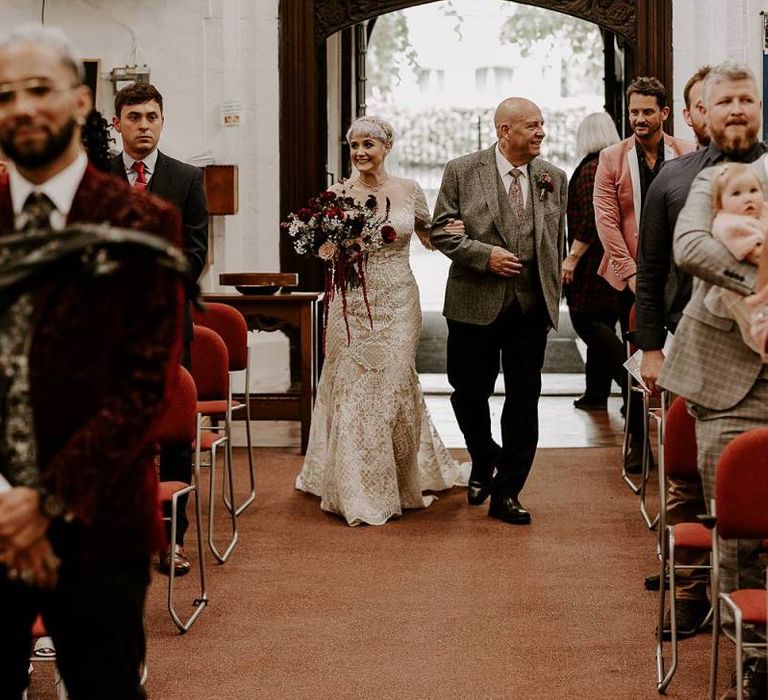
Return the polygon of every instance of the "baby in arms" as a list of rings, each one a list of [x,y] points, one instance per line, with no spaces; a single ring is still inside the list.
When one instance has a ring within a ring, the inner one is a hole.
[[[713,208],[715,216],[712,229],[713,236],[722,242],[736,259],[758,265],[768,232],[768,210],[761,184],[754,170],[746,164],[728,163],[720,167],[714,181],[713,196]],[[748,298],[723,287],[713,286],[705,297],[704,304],[710,312],[718,316],[736,320],[746,345],[758,353],[765,356],[765,343],[768,336],[768,329],[764,329],[765,321],[761,322],[759,309],[763,308],[766,302],[759,293]]]

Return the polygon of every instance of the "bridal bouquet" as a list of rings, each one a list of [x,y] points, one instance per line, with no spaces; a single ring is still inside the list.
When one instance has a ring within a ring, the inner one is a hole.
[[[324,261],[326,269],[324,315],[324,328],[327,328],[329,306],[337,291],[342,295],[343,316],[346,326],[348,344],[351,340],[347,312],[347,293],[349,289],[360,287],[372,327],[372,319],[367,294],[365,272],[368,254],[397,239],[395,228],[389,224],[390,200],[386,198],[384,210],[380,210],[375,196],[371,194],[363,204],[346,195],[344,190],[338,193],[328,190],[310,199],[307,206],[289,214],[286,220],[281,225],[290,238],[297,253],[301,255],[312,255]]]

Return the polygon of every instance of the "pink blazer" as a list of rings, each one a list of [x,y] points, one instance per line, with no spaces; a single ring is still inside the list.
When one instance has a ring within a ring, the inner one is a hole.
[[[623,290],[636,271],[637,242],[641,203],[639,164],[636,151],[636,141],[634,135],[600,152],[598,167],[596,173],[593,198],[597,231],[605,252],[597,272],[618,290]],[[665,150],[665,162],[696,149],[694,143],[664,134]]]

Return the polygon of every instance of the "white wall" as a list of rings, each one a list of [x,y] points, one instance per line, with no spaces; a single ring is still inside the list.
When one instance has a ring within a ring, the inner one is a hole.
[[[683,106],[682,95],[684,86],[690,76],[703,64],[715,64],[727,59],[747,63],[755,73],[758,83],[762,85],[762,24],[761,11],[768,11],[768,0],[673,0],[673,34],[675,101],[676,106],[675,123],[675,135],[693,139],[693,134],[683,121],[681,111]]]
[[[213,218],[215,242],[212,268],[205,281],[205,289],[216,289],[220,271],[277,271],[279,267],[278,238],[279,209],[278,56],[278,0],[47,0],[45,24],[62,26],[83,57],[101,59],[101,76],[96,104],[111,120],[114,91],[108,75],[113,67],[146,62],[151,71],[150,79],[164,95],[166,122],[160,148],[174,157],[201,165],[209,163],[238,164],[240,179],[240,214]],[[19,23],[39,23],[41,3],[28,0],[1,0],[0,5],[0,33]],[[242,126],[225,128],[219,124],[221,102],[239,101],[243,103]],[[133,52],[133,35],[139,48]]]
[[[278,0],[47,0],[45,23],[63,28],[83,58],[101,59],[101,78],[97,91],[97,106],[110,121],[113,114],[114,88],[108,76],[113,67],[146,63],[151,71],[150,79],[163,95],[166,121],[159,148],[170,155],[195,164],[237,164],[239,168],[239,215],[212,217],[213,244],[212,265],[201,283],[205,291],[219,291],[219,272],[279,271],[279,161]],[[261,333],[251,338],[252,389],[258,391],[282,391],[289,385],[288,340],[282,333]],[[40,23],[41,3],[30,0],[0,0],[0,34],[21,23]],[[242,125],[226,128],[219,123],[222,102],[242,102]]]

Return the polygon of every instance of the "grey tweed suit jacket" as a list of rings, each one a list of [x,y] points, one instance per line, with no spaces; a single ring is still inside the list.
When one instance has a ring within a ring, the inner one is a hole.
[[[707,409],[722,411],[733,407],[747,395],[763,368],[762,358],[745,344],[735,321],[710,314],[704,304],[704,298],[713,285],[727,288],[745,296],[753,293],[757,277],[757,266],[736,259],[711,233],[713,217],[711,194],[712,182],[717,166],[702,171],[693,182],[686,203],[677,220],[673,248],[675,261],[679,267],[693,276],[693,292],[676,330],[669,355],[664,363],[659,382],[664,387]],[[768,180],[765,169],[766,155],[751,165],[756,172],[764,190],[768,192]]]
[[[446,290],[443,315],[452,320],[488,326],[502,311],[508,279],[489,272],[487,268],[492,246],[510,248],[502,222],[498,192],[498,173],[494,146],[450,161],[446,166],[437,202],[430,236],[434,246],[452,260]],[[561,289],[561,267],[564,254],[567,180],[564,171],[537,157],[529,165],[529,175],[533,186],[530,195],[533,207],[536,255],[541,286],[552,327],[557,327]],[[466,232],[464,236],[447,233],[444,227],[450,218],[463,220]],[[537,179],[547,172],[555,189],[541,198]]]

